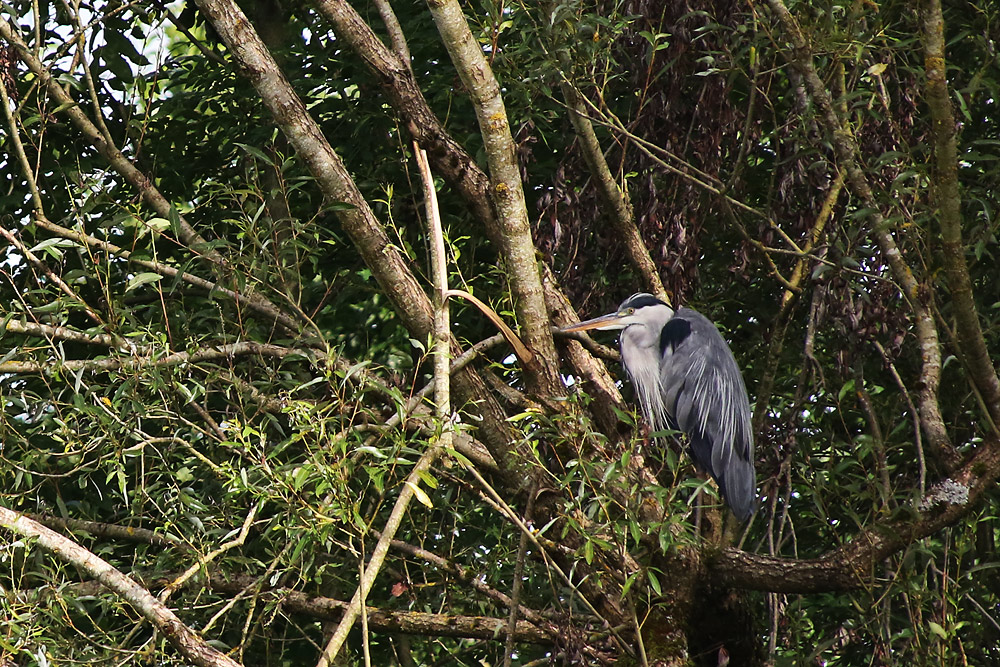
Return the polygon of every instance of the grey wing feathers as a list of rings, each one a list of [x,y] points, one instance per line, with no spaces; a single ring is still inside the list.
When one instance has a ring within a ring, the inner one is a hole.
[[[697,312],[682,307],[661,334],[661,385],[665,393],[666,407],[677,427],[688,435],[693,457],[698,465],[709,472],[717,482],[724,499],[741,520],[747,519],[754,511],[756,489],[749,402],[740,371],[724,339],[713,324]]]

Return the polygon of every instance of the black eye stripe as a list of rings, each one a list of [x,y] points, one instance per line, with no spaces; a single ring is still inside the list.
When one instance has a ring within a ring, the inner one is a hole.
[[[619,310],[637,309],[648,306],[659,305],[667,305],[661,300],[648,293],[638,293],[631,296],[622,303]]]

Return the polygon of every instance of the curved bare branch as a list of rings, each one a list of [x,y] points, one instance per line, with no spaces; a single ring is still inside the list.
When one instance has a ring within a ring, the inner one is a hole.
[[[459,3],[454,0],[431,0],[428,4],[438,30],[463,83],[471,97],[485,146],[490,175],[490,195],[493,202],[500,231],[500,248],[513,293],[514,303],[526,345],[539,358],[525,369],[529,386],[542,395],[550,396],[562,394],[563,386],[558,374],[558,363],[539,273],[536,251],[531,234],[516,153],[500,88],[477,41],[472,34]]]
[[[240,667],[238,663],[212,647],[144,588],[102,559],[80,545],[33,520],[4,507],[0,507],[0,526],[24,537],[34,539],[40,547],[97,580],[104,586],[117,594],[149,622],[188,660],[203,667]]]
[[[848,590],[869,585],[876,566],[892,554],[917,541],[959,521],[976,507],[985,493],[993,488],[1000,477],[1000,442],[994,439],[983,443],[971,458],[950,476],[932,487],[922,498],[912,518],[884,521],[864,530],[851,541],[819,558],[811,559],[791,559],[751,553],[729,548],[723,550],[709,563],[712,573],[722,584],[748,589],[790,593],[809,593]]]
[[[961,349],[972,379],[978,387],[995,429],[1000,423],[1000,381],[987,349],[974,298],[972,286],[965,258],[965,248],[962,238],[961,196],[959,190],[956,127],[946,76],[944,22],[940,0],[922,0],[920,7],[922,38],[925,53],[926,99],[932,120],[931,129],[935,171],[932,185],[942,237],[942,258],[945,266]]]

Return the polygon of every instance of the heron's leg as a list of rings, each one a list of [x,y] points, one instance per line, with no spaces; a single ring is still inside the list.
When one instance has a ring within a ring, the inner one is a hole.
[[[695,492],[694,504],[695,512],[694,527],[696,537],[704,539],[711,544],[719,544],[722,537],[723,520],[725,509],[715,504],[709,504],[704,493],[704,489],[700,487]],[[702,471],[697,471],[697,477],[705,483],[712,483],[708,474]]]
[[[700,538],[701,534],[702,504],[703,504],[702,495],[702,491],[700,488],[695,491],[696,496],[693,504],[694,506],[693,521],[694,534],[696,539]]]

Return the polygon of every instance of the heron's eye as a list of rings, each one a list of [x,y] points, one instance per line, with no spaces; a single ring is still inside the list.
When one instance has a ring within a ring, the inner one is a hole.
[[[631,307],[625,310],[627,315],[631,315],[634,314],[635,310],[636,309]]]

